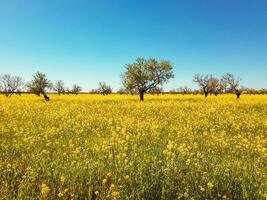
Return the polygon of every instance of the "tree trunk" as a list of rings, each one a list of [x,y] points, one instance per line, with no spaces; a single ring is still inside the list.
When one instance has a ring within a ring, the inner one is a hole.
[[[203,93],[205,94],[205,98],[207,98],[208,94],[208,92]]]
[[[144,92],[142,91],[139,92],[140,100],[140,101],[144,101]]]
[[[44,97],[46,101],[49,101],[51,99],[45,94],[43,94]]]
[[[235,93],[237,97],[238,100],[239,98],[241,94],[242,93],[238,90],[235,90]]]

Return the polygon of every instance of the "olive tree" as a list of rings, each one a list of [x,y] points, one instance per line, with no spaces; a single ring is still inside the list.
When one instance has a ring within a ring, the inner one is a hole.
[[[40,72],[36,72],[33,76],[33,80],[28,84],[28,88],[30,93],[33,93],[39,96],[42,95],[43,95],[45,100],[48,101],[49,101],[49,97],[47,95],[47,90],[52,88],[52,86],[51,82],[47,79],[45,74]]]
[[[177,92],[184,95],[184,94],[188,94],[192,93],[192,90],[187,86],[181,86],[183,87],[179,87],[177,90]]]
[[[241,80],[242,79],[235,78],[233,74],[227,73],[222,77],[222,80],[228,89],[236,94],[238,100],[241,94],[241,90],[239,88],[239,84]]]
[[[16,93],[20,94],[23,86],[24,84],[22,78],[19,76],[13,76],[9,74],[4,74],[0,76],[0,87],[2,91],[5,95],[6,97],[10,97],[15,93]]]
[[[212,92],[212,82],[213,78],[212,75],[206,75],[200,74],[196,74],[194,77],[193,82],[197,83],[204,94],[206,98],[208,95],[208,94]]]
[[[64,82],[61,80],[58,81],[56,81],[53,86],[53,88],[58,94],[58,95],[66,93],[65,92]]]
[[[73,94],[78,95],[82,90],[81,86],[80,86],[76,84],[75,83],[72,87],[71,92]]]
[[[213,77],[211,77],[210,82],[210,87],[209,85],[211,92],[210,90],[211,95],[212,93],[216,96],[221,93],[223,93],[226,88],[226,84],[224,83],[222,79],[221,80],[217,78]]]
[[[135,62],[131,64],[126,64],[126,68],[124,73],[122,75],[122,82],[124,86],[127,90],[134,90],[134,89],[138,91],[140,97],[140,101],[144,101],[144,94],[149,90],[158,86],[160,86],[167,82],[169,79],[174,78],[174,75],[172,71],[173,67],[170,62],[165,60],[160,61],[156,61],[158,60],[152,58],[147,60],[143,58],[137,58]]]
[[[112,93],[112,89],[111,86],[108,85],[104,82],[99,82],[98,86],[99,84],[97,91],[98,89],[98,93],[101,93],[103,95],[107,95]]]

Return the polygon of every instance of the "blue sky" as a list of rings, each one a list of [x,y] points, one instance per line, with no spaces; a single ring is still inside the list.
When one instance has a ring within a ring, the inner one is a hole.
[[[174,66],[175,79],[171,80],[165,87],[166,90],[185,85],[192,87],[198,87],[191,81],[195,73],[209,73],[220,76],[226,72],[230,72],[242,79],[242,85],[257,88],[267,87],[267,0],[261,0],[126,0],[24,0],[0,0],[0,73],[10,73],[21,76],[26,80],[30,80],[33,73],[38,70],[46,73],[50,80],[63,80],[69,87],[74,83],[80,84],[85,91],[96,87],[99,81],[105,81],[115,89],[120,87],[120,75],[124,68],[125,64],[133,62],[139,56],[147,58],[151,57],[170,60]]]

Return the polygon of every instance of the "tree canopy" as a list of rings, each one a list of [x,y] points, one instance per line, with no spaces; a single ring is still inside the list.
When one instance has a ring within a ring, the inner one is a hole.
[[[143,58],[137,58],[135,62],[131,64],[126,64],[126,68],[125,71],[122,76],[122,82],[124,86],[127,90],[132,90],[136,89],[139,93],[140,99],[142,102],[144,99],[144,93],[145,93],[149,90],[154,88],[167,82],[169,79],[174,78],[174,75],[172,71],[173,67],[170,62],[165,60],[159,61],[153,58],[151,58],[147,60]]]

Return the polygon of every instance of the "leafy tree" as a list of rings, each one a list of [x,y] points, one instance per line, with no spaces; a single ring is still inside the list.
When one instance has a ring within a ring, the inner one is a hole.
[[[21,77],[17,76],[13,76],[9,74],[5,74],[1,76],[0,77],[0,87],[2,91],[5,95],[6,97],[10,97],[15,93],[17,92],[19,94],[21,93],[22,87],[24,84]]]
[[[49,101],[49,97],[47,95],[47,90],[52,88],[52,86],[51,82],[47,79],[45,74],[40,72],[36,72],[33,76],[33,80],[28,84],[28,88],[30,93],[33,93],[39,96],[42,95],[43,95],[46,101]]]
[[[241,90],[239,88],[239,84],[241,80],[242,79],[239,79],[235,78],[233,74],[227,73],[222,77],[222,80],[228,89],[235,93],[237,97],[237,99],[239,99],[241,94]]]
[[[112,93],[112,89],[111,86],[108,85],[104,82],[99,82],[99,85],[97,91],[98,89],[98,92],[104,95],[107,95]]]
[[[65,94],[65,91],[64,82],[61,80],[58,81],[57,80],[53,86],[53,89],[59,94],[57,95],[64,94]]]
[[[80,86],[76,84],[75,83],[72,87],[71,92],[73,94],[78,95],[82,90],[81,86]]]
[[[122,81],[125,88],[128,89],[134,90],[134,89],[138,91],[140,97],[140,101],[144,101],[144,94],[149,90],[158,86],[162,85],[168,81],[170,79],[174,77],[174,75],[172,71],[173,67],[170,62],[165,60],[159,61],[153,58],[146,60],[143,58],[137,58],[135,62],[131,64],[127,64],[125,72],[122,75]]]

